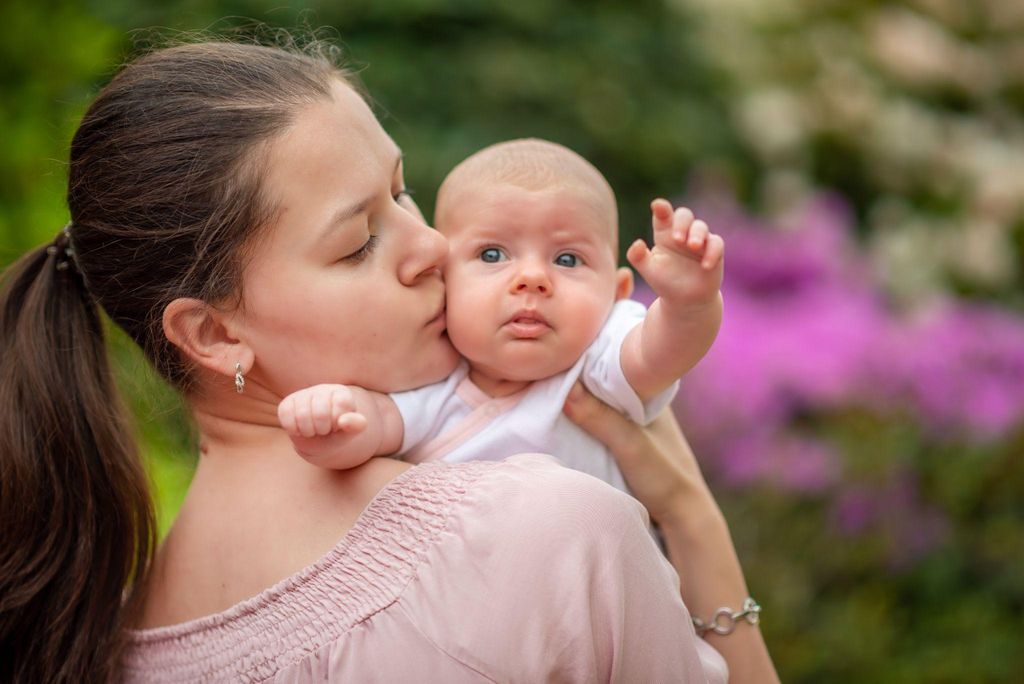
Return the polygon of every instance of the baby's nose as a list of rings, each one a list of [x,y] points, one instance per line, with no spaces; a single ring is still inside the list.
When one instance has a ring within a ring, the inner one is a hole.
[[[520,269],[513,283],[513,291],[521,293],[529,292],[533,292],[541,294],[551,294],[552,286],[546,270],[542,266],[532,265],[527,265]]]

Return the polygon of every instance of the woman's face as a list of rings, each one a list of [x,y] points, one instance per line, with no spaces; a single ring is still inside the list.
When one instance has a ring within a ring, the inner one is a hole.
[[[255,364],[246,377],[280,396],[316,383],[346,383],[384,392],[408,389],[439,380],[452,371],[458,358],[445,333],[444,286],[439,269],[447,255],[447,241],[428,226],[405,190],[400,151],[381,127],[364,101],[340,80],[333,87],[333,99],[312,105],[299,112],[292,127],[270,146],[264,190],[279,209],[276,223],[257,245],[255,255],[244,271],[240,337],[254,351]]]

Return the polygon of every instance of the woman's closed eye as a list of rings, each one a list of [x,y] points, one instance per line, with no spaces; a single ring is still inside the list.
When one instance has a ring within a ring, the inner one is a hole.
[[[352,264],[357,264],[363,261],[371,254],[378,244],[381,239],[376,235],[370,234],[364,244],[354,252],[340,259],[341,262]]]
[[[508,255],[501,249],[494,247],[489,247],[484,249],[480,253],[479,258],[486,263],[496,263],[508,260]]]

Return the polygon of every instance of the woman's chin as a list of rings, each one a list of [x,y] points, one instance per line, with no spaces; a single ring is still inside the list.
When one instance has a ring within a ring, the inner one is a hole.
[[[441,342],[437,347],[429,350],[421,349],[414,352],[420,361],[417,368],[407,367],[408,373],[399,378],[393,378],[395,387],[388,390],[392,392],[413,389],[439,382],[449,376],[457,367],[460,357],[458,353],[448,340],[447,335],[443,335]],[[396,363],[401,364],[401,360]]]
[[[436,367],[431,368],[429,372],[432,377],[424,384],[430,384],[442,380],[451,374],[457,366],[461,357],[448,339],[447,335],[443,335],[443,339],[446,347],[439,353]]]

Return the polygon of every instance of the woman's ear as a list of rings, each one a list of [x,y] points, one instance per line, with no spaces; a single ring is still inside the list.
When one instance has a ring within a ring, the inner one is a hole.
[[[615,301],[629,298],[633,292],[634,286],[634,282],[633,273],[631,269],[627,267],[620,267],[616,272],[615,276],[616,282],[615,297]]]
[[[228,315],[197,299],[179,297],[168,304],[164,311],[162,321],[164,334],[190,361],[204,368],[223,375],[234,375],[236,363],[241,363],[243,374],[253,366],[254,356],[252,350],[245,344],[233,336],[228,326]]]

